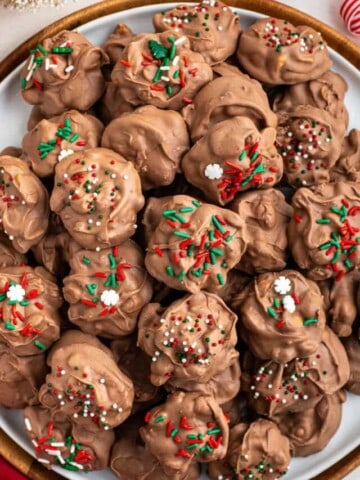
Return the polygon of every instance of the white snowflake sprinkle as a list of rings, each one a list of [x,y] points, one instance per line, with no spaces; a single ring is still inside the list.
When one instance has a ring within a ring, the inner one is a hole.
[[[211,180],[216,180],[221,178],[223,174],[223,169],[219,164],[215,163],[216,164],[208,164],[205,169],[204,173],[207,178]]]
[[[71,149],[62,149],[58,155],[57,159],[58,159],[59,162],[65,158],[66,157],[74,153],[75,152]]]
[[[6,293],[7,298],[11,301],[21,302],[24,300],[25,294],[26,293],[22,286],[18,284],[14,284],[16,285],[11,285]]]
[[[274,288],[275,292],[281,295],[285,295],[290,292],[291,288],[291,283],[289,279],[287,277],[283,276],[279,276],[274,282]]]
[[[118,293],[114,290],[104,290],[101,295],[101,302],[106,306],[112,306],[116,305],[119,301],[120,297]]]
[[[296,305],[294,300],[292,296],[288,295],[287,295],[283,298],[282,302],[284,309],[290,313],[294,313],[296,310]]]

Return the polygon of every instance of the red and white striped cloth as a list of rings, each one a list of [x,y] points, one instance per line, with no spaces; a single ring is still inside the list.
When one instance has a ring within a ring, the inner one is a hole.
[[[344,0],[341,6],[340,13],[345,22],[348,29],[351,33],[357,36],[360,36],[360,0]]]

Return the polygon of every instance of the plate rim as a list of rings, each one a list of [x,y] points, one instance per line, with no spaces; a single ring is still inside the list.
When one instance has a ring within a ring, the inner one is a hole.
[[[161,2],[150,0],[105,0],[76,11],[60,19],[41,30],[21,44],[0,62],[0,82],[6,79],[28,56],[28,51],[46,38],[54,35],[64,29],[72,30],[97,19],[116,13],[134,8],[150,6],[156,4],[160,5],[175,2],[171,0],[165,0]],[[297,25],[306,24],[321,32],[330,47],[358,69],[360,69],[360,47],[330,26],[295,8],[282,4],[275,0],[225,0],[230,6],[253,12],[286,19]],[[34,480],[53,480],[65,478],[55,472],[44,468],[39,462],[24,450],[0,427],[0,454],[8,461],[22,472]],[[342,480],[348,474],[360,465],[360,445],[344,457],[312,480]],[[178,3],[194,3],[187,0]]]

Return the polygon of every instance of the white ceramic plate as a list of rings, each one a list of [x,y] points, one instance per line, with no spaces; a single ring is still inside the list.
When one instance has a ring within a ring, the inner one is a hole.
[[[327,469],[359,445],[360,433],[360,398],[348,393],[348,399],[343,408],[343,416],[340,428],[324,451],[306,458],[293,459],[289,473],[284,478],[288,480],[308,480]],[[8,145],[20,146],[22,137],[26,130],[26,124],[31,108],[22,101],[19,86],[19,67],[5,79],[0,85],[0,150]],[[101,45],[119,22],[125,23],[136,32],[153,31],[151,19],[154,13],[164,9],[164,5],[159,4],[129,10],[110,15],[88,23],[77,29],[87,36],[92,43]],[[348,82],[349,91],[346,97],[346,104],[350,114],[350,128],[360,127],[360,120],[356,120],[360,107],[360,97],[359,92],[360,72],[336,52],[331,52],[335,70],[342,74]],[[25,433],[22,422],[22,412],[15,410],[11,411],[0,408],[0,427],[25,450],[33,455],[33,449]],[[116,478],[110,470],[91,473],[87,475],[69,472],[56,466],[55,470],[67,479],[74,480],[86,479],[93,480],[112,480]],[[236,10],[240,15],[242,27],[247,27],[262,15],[243,10]],[[166,8],[172,8],[175,4],[166,4]],[[204,474],[200,479],[204,480],[208,477]]]

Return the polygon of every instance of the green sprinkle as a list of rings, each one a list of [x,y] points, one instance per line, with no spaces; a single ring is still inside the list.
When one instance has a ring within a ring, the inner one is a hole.
[[[191,236],[191,235],[185,232],[178,231],[174,231],[173,234],[181,238],[187,239],[192,237]]]
[[[207,434],[210,435],[214,435],[220,433],[221,433],[221,429],[217,428],[213,428],[213,429],[207,431]]]
[[[247,154],[247,152],[248,151],[244,150],[240,153],[239,158],[240,162],[241,161],[245,159]]]
[[[178,281],[182,281],[186,275],[186,273],[187,272],[183,271],[178,275],[177,279]]]
[[[309,318],[304,320],[303,325],[306,326],[313,324],[317,324],[318,323],[318,319],[316,318]]]
[[[88,265],[92,263],[91,262],[90,258],[83,256],[82,261],[83,263]]]
[[[222,286],[225,284],[224,278],[222,274],[220,273],[217,274],[218,283]]]
[[[317,219],[316,222],[318,224],[330,224],[331,222],[331,220],[327,218],[323,218],[321,219]]]
[[[212,214],[212,223],[223,235],[225,232],[225,231],[223,227],[214,214],[213,216]]]
[[[170,434],[171,439],[172,438],[176,436],[178,434],[179,430],[177,429],[173,429]]]
[[[273,305],[275,308],[279,308],[280,306],[280,302],[278,298],[274,298],[273,301]]]
[[[176,70],[173,75],[173,79],[175,79],[179,78],[180,72],[180,70]]]
[[[173,270],[172,266],[167,266],[166,269],[167,274],[172,277],[174,276],[174,268]]]
[[[159,416],[155,418],[154,422],[157,424],[157,423],[161,423],[163,420],[164,422],[165,416]]]
[[[5,293],[1,293],[0,296],[0,300],[1,302],[5,300],[6,298],[6,294]]]
[[[34,343],[35,345],[35,346],[41,350],[45,350],[46,348],[46,346],[41,342],[37,340],[36,339]]]
[[[186,436],[188,437],[186,438],[191,439],[196,439],[198,438],[197,434],[190,434]]]
[[[185,448],[187,450],[191,450],[195,449],[199,447],[199,444],[195,443],[194,444],[186,445]]]
[[[194,211],[195,210],[191,207],[182,207],[181,209],[180,207],[180,212],[183,213],[190,213]]]
[[[332,245],[332,243],[331,242],[327,242],[323,244],[318,247],[320,251],[321,250],[325,250],[331,247]]]
[[[156,72],[154,76],[152,81],[154,82],[152,83],[157,83],[160,79],[162,75],[162,72],[159,67]]]
[[[115,269],[117,265],[116,259],[115,259],[114,255],[110,254],[108,254],[108,257],[110,265],[110,269]]]
[[[171,85],[167,85],[166,88],[167,93],[170,97],[173,93],[173,87]]]
[[[343,262],[345,266],[349,269],[351,269],[353,266],[350,260],[348,259],[347,259]]]
[[[267,311],[268,315],[272,317],[273,318],[277,318],[277,314],[273,308],[272,307],[268,307]]]
[[[220,250],[216,248],[211,248],[211,252],[218,256],[222,256],[223,254],[224,253]]]
[[[176,215],[176,211],[174,210],[166,210],[162,212],[162,215],[166,218],[173,216],[175,213]]]
[[[193,200],[192,203],[194,206],[199,207],[201,206],[201,203],[199,201],[195,200]]]
[[[69,141],[72,143],[76,141],[80,136],[79,134],[74,134],[70,139]]]
[[[21,81],[21,89],[25,89],[27,84],[27,82],[25,78],[22,78]]]
[[[97,286],[96,284],[88,284],[87,283],[86,288],[90,295],[94,295],[96,290]]]
[[[8,330],[12,331],[16,329],[15,324],[14,326],[11,322],[7,321],[5,323],[5,328]]]
[[[49,55],[48,54],[48,53],[44,47],[40,44],[38,44],[36,48],[45,56]]]

